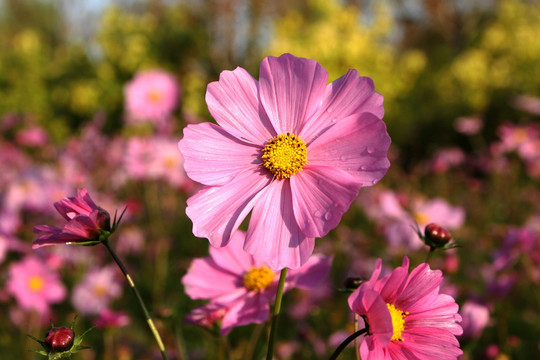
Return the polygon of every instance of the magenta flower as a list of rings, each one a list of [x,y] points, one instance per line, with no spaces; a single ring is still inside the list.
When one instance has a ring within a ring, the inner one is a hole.
[[[264,262],[274,269],[297,268],[306,262],[314,249],[314,238],[324,236],[339,223],[342,216],[358,193],[361,187],[375,184],[383,177],[389,166],[387,156],[390,140],[383,120],[382,96],[375,92],[372,80],[358,75],[357,70],[349,70],[346,75],[327,85],[328,73],[316,61],[285,54],[279,57],[267,57],[261,62],[259,82],[241,68],[222,72],[219,81],[208,84],[206,99],[210,112],[219,125],[208,123],[189,125],[184,129],[184,138],[178,143],[184,158],[184,166],[189,177],[205,186],[188,200],[187,214],[193,222],[193,231],[196,236],[208,238],[214,247],[225,246],[248,214],[252,211],[244,248],[258,260]]]
[[[128,121],[134,123],[146,121],[150,121],[157,124],[161,124],[170,117],[177,106],[180,93],[179,85],[173,75],[161,70],[150,70],[138,73],[124,88],[125,100],[125,107],[128,113]]]
[[[34,233],[42,233],[33,243],[32,248],[35,249],[45,246],[59,244],[82,243],[99,243],[100,236],[105,232],[111,232],[110,216],[109,213],[97,206],[90,197],[86,189],[79,189],[76,197],[69,197],[55,203],[54,205],[58,212],[68,221],[62,229],[54,226],[44,225],[34,226]]]
[[[371,279],[363,284],[351,294],[348,301],[350,308],[364,319],[368,326],[368,332],[359,346],[360,354],[363,360],[376,359],[387,360],[416,359],[423,360],[440,359],[455,360],[462,354],[456,336],[462,334],[462,329],[458,322],[462,320],[458,312],[458,306],[450,295],[438,294],[443,279],[441,271],[430,269],[428,263],[422,263],[408,274],[409,259],[404,257],[402,265],[394,270],[386,277],[378,279],[381,272],[381,259],[377,260]]]
[[[63,300],[66,295],[66,290],[62,283],[59,275],[57,272],[50,270],[48,266],[37,258],[33,257],[27,257],[21,261],[12,264],[9,269],[9,277],[6,286],[7,291],[14,296],[21,308],[28,310],[34,310],[39,314],[43,315],[48,313],[50,304],[57,303]]]
[[[249,254],[242,250],[245,234],[239,231],[234,234],[228,245],[222,248],[210,248],[210,257],[195,259],[182,280],[187,294],[193,299],[207,299],[211,302],[195,310],[188,318],[190,322],[208,326],[221,321],[221,334],[226,335],[232,328],[252,323],[261,323],[267,320],[269,315],[269,305],[274,299],[279,279],[279,272],[272,270],[264,263],[256,260]],[[285,291],[295,288],[308,289],[315,287],[326,277],[331,265],[331,257],[324,257],[320,255],[314,255],[302,268],[290,270],[286,278]]]

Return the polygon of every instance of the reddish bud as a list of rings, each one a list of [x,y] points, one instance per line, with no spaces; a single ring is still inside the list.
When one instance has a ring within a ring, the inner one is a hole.
[[[71,349],[73,345],[75,336],[74,332],[71,328],[65,327],[56,327],[49,330],[47,334],[45,339],[45,343],[49,350],[56,352],[62,352],[67,351]]]
[[[441,247],[447,244],[452,238],[450,232],[444,228],[439,225],[434,223],[429,223],[425,228],[425,237],[428,241],[430,243],[435,247]]]
[[[97,227],[102,230],[109,231],[111,230],[111,218],[109,213],[105,210],[101,208],[98,208],[97,217],[96,216]]]

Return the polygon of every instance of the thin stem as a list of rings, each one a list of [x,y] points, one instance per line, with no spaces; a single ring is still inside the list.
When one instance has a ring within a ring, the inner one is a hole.
[[[343,350],[355,339],[361,335],[367,332],[367,326],[366,328],[359,330],[355,332],[343,341],[334,352],[331,356],[329,360],[336,360]]]
[[[354,328],[355,332],[358,332],[359,330],[359,315],[356,313],[355,312],[354,319]],[[359,347],[359,337],[356,337],[354,340],[355,344],[355,348],[358,349]],[[359,351],[356,351],[355,354],[356,360],[360,360],[360,355]]]
[[[431,255],[435,250],[435,248],[431,246],[430,245],[430,249],[426,257],[426,258],[425,262],[429,264],[429,262]]]
[[[284,286],[287,273],[287,268],[281,269],[280,277],[277,290],[276,297],[272,319],[271,324],[270,332],[268,340],[268,346],[266,360],[272,360],[273,356],[274,341],[276,328],[277,326],[277,322],[278,316],[280,312],[283,293]]]
[[[136,297],[143,312],[148,325],[156,341],[161,353],[164,360],[169,360],[168,356],[161,338],[147,309],[145,304],[140,294],[126,268],[122,262],[118,257],[112,248],[107,240],[102,242],[105,246],[121,270],[125,277],[129,285]]]

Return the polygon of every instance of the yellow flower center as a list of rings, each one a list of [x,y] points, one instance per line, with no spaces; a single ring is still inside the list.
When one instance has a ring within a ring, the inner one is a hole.
[[[417,212],[414,214],[414,218],[416,222],[420,224],[424,224],[428,222],[429,218],[428,217],[425,213],[421,212]]]
[[[147,97],[150,102],[154,103],[158,103],[162,98],[162,93],[158,90],[152,89],[147,93]]]
[[[107,293],[107,288],[103,285],[99,284],[94,287],[94,294],[99,297],[104,297]]]
[[[271,171],[275,178],[280,179],[288,178],[302,170],[303,166],[307,164],[307,148],[304,141],[303,141],[297,136],[288,132],[285,134],[281,134],[269,140],[267,145],[264,148],[262,158],[264,167]]]
[[[44,284],[44,283],[42,278],[38,276],[32,276],[28,281],[28,286],[30,290],[37,292],[41,290],[43,288]]]
[[[405,328],[405,317],[410,313],[404,312],[398,309],[392,304],[387,303],[387,306],[390,313],[392,319],[393,331],[393,335],[391,339],[393,341],[404,341],[401,335]]]
[[[260,291],[266,288],[271,284],[273,280],[275,275],[273,271],[265,266],[260,267],[255,267],[248,271],[243,277],[243,281],[245,288],[251,291]]]

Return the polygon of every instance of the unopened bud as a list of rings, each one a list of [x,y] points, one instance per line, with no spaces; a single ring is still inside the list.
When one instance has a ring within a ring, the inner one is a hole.
[[[56,327],[49,330],[47,334],[45,339],[45,343],[48,349],[54,352],[62,352],[67,351],[71,349],[73,345],[75,336],[74,332],[71,328],[65,327]]]
[[[347,277],[344,282],[344,285],[346,289],[350,289],[352,290],[357,289],[360,285],[366,281],[366,278],[359,276],[357,277]]]
[[[111,230],[111,218],[109,213],[105,210],[99,207],[97,215],[97,220],[96,220],[98,228],[102,230],[109,231]]]
[[[432,246],[437,247],[442,247],[448,243],[452,239],[450,232],[444,228],[439,225],[434,223],[429,223],[425,228],[425,238]]]

